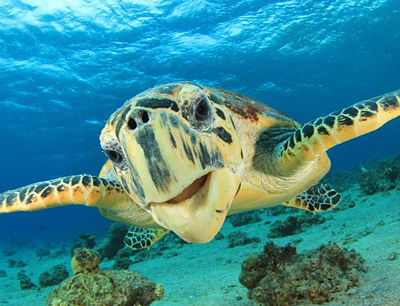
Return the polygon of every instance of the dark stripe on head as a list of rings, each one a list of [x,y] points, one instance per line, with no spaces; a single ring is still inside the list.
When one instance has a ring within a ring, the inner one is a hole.
[[[122,113],[118,121],[117,125],[115,129],[115,134],[118,138],[119,137],[119,133],[123,125],[126,121],[126,118],[131,109],[132,105],[130,104],[129,104]]]
[[[211,93],[210,94],[209,99],[213,102],[220,105],[223,105],[223,102],[215,95]]]
[[[194,159],[192,151],[187,143],[182,139],[183,143],[184,150],[189,160],[193,163],[195,162]]]
[[[169,131],[170,140],[174,148],[178,147],[177,146],[175,139],[170,130]]]
[[[154,109],[163,108],[170,109],[178,113],[179,109],[179,108],[177,104],[174,100],[165,98],[158,99],[156,98],[143,98],[139,100],[138,100],[135,106],[138,107],[140,106]]]
[[[224,120],[226,120],[226,118],[224,112],[218,108],[216,108],[216,114],[221,118]]]
[[[158,143],[155,138],[154,131],[151,129],[146,128],[138,130],[136,140],[143,150],[145,159],[147,161],[148,165],[149,172],[153,181],[155,185],[158,190],[167,190],[168,186],[171,179],[171,174],[168,169],[167,165],[161,154],[160,148]]]
[[[232,137],[223,127],[219,127],[212,130],[210,131],[214,132],[217,135],[225,142],[229,144],[233,143],[232,142]]]

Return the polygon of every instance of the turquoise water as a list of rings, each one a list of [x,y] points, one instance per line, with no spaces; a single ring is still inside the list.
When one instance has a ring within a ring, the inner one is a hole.
[[[105,160],[98,138],[104,122],[126,100],[149,87],[178,80],[185,80],[205,85],[224,88],[262,101],[302,122],[310,120],[364,99],[395,90],[400,87],[400,4],[398,0],[272,1],[161,1],[5,0],[0,2],[0,80],[2,84],[0,92],[0,192],[33,182],[71,174],[84,173],[97,174]],[[0,242],[4,244],[38,241],[68,241],[84,231],[102,235],[112,223],[102,218],[95,209],[70,207],[62,209],[0,216]],[[330,152],[334,170],[349,169],[375,158],[379,159],[399,153],[400,146],[398,122],[391,122],[379,131],[336,148]]]

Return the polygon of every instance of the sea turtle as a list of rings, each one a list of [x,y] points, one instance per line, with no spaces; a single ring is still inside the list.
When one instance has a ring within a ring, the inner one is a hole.
[[[340,195],[329,186],[318,183],[330,168],[330,160],[325,152],[333,146],[379,128],[386,122],[400,115],[400,90],[359,103],[302,125],[284,114],[271,108],[264,104],[236,93],[186,82],[177,82],[149,89],[129,100],[110,117],[100,135],[101,146],[108,159],[98,176],[84,174],[49,180],[0,194],[0,212],[31,211],[73,204],[98,207],[106,218],[134,226],[125,238],[126,244],[135,249],[148,247],[171,230],[187,242],[202,243],[210,241],[219,231],[227,215],[281,204],[314,212],[330,210],[340,202]]]

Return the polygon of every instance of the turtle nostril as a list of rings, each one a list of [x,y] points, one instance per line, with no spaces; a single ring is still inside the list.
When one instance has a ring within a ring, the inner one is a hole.
[[[136,121],[132,118],[129,119],[127,124],[129,129],[134,130],[136,129],[137,125]]]
[[[142,122],[145,123],[149,122],[149,116],[147,112],[145,111],[144,110],[141,114]]]

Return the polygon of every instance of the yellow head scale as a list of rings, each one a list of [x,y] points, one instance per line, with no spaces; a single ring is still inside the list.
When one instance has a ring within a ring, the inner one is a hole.
[[[240,144],[230,112],[213,100],[212,90],[188,83],[174,83],[150,89],[128,101],[125,105],[112,115],[101,134],[101,144],[105,153],[112,162],[118,178],[133,200],[150,213],[158,224],[173,231],[188,242],[208,242],[217,234],[225,219],[229,208],[240,186],[243,169],[243,158]]]

